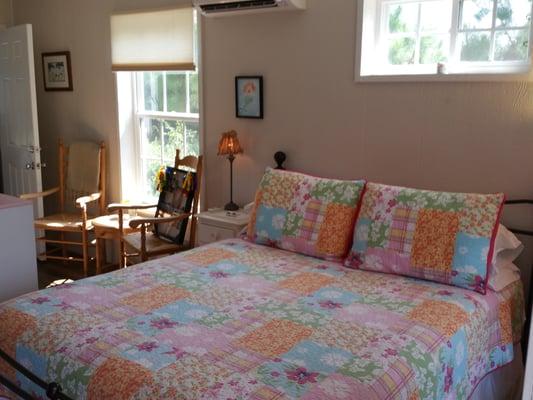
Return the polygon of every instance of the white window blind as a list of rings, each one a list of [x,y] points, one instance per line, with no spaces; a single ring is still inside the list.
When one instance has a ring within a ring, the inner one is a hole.
[[[111,17],[112,59],[112,71],[153,71],[157,70],[174,71],[195,70],[194,57],[194,16],[192,7],[167,10],[116,14]]]

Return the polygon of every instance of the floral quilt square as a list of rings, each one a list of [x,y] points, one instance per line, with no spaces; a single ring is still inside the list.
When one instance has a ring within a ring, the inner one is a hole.
[[[331,203],[327,207],[323,223],[320,228],[318,236],[317,249],[321,253],[334,255],[340,258],[346,254],[350,244],[350,238],[353,227],[353,223],[355,215],[355,208],[341,204]]]
[[[150,383],[152,379],[151,372],[137,363],[125,359],[115,358],[110,358],[99,366],[90,381],[87,390],[88,400],[108,399],[125,400],[132,398],[142,386]]]
[[[461,326],[468,320],[468,314],[460,307],[454,304],[447,302],[432,300],[427,300],[410,311],[407,316],[410,320],[426,324],[447,337],[451,337],[457,330]]]
[[[126,297],[121,300],[122,304],[132,307],[137,310],[147,312],[161,307],[165,305],[187,297],[191,294],[184,289],[168,285],[161,285]]]
[[[189,261],[202,266],[206,266],[220,261],[232,258],[236,255],[234,252],[219,248],[209,248],[205,249],[201,248],[187,254],[183,257]]]
[[[266,356],[275,357],[285,353],[298,343],[310,336],[313,332],[311,328],[305,326],[288,320],[273,320],[268,323],[246,335],[237,342],[245,348]]]
[[[304,272],[288,278],[280,282],[279,286],[286,289],[289,289],[302,294],[310,294],[314,292],[323,287],[335,282],[335,279],[329,276],[317,273]]]
[[[428,209],[423,209],[418,211],[418,217],[414,236],[414,240],[411,258],[411,262],[415,267],[433,269],[446,272],[451,271],[452,268],[456,237],[459,230],[459,214],[454,212],[450,212]]]

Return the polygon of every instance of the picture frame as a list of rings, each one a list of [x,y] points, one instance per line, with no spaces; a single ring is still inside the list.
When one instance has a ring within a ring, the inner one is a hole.
[[[235,95],[236,117],[240,118],[263,119],[264,115],[263,104],[263,76],[237,76],[235,79]]]
[[[73,86],[70,51],[62,51],[60,52],[52,52],[42,53],[43,73],[44,91],[73,91]]]

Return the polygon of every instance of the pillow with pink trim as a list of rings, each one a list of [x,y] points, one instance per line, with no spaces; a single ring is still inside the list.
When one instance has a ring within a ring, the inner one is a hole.
[[[248,239],[254,242],[329,260],[341,261],[349,251],[353,234],[353,229],[361,195],[364,189],[365,181],[348,181],[315,177],[295,172],[269,169],[265,173],[259,185],[247,232]]]
[[[504,200],[504,194],[474,194],[438,192],[405,188],[373,183],[368,183],[363,198],[359,217],[357,221],[351,250],[344,264],[349,267],[408,276],[444,283],[473,290],[484,294],[486,290],[490,261],[492,257],[499,219]]]

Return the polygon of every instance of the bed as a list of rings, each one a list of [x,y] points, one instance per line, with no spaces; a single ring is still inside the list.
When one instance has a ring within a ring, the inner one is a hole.
[[[467,289],[400,276],[349,269],[340,264],[237,239],[217,243],[122,270],[29,294],[0,305],[0,348],[42,379],[58,382],[66,395],[74,399],[124,399],[171,398],[194,399],[442,399],[471,397],[484,377],[512,363],[516,366],[523,323],[523,292],[520,280],[498,293],[489,291],[484,295]],[[0,361],[0,373],[14,380],[26,391],[44,397],[43,390]]]

